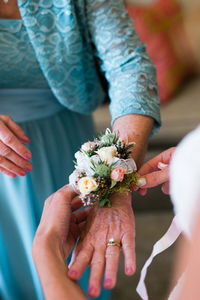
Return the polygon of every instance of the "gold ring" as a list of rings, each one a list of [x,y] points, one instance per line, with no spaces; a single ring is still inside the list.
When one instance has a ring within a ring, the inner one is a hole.
[[[108,240],[107,247],[110,246],[116,246],[120,248],[121,248],[121,243],[116,242],[114,239],[115,238],[111,238]]]

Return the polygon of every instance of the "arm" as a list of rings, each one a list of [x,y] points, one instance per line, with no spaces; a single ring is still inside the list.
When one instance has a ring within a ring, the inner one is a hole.
[[[68,300],[75,299],[80,300],[87,299],[77,282],[74,281],[68,278],[68,269],[64,258],[59,248],[56,248],[55,245],[51,245],[51,241],[44,240],[34,246],[34,258],[37,268],[37,269],[43,289],[45,297],[45,299],[49,300],[64,299]]]
[[[45,295],[45,299],[49,300],[60,299],[86,299],[86,297],[77,283],[68,278],[68,268],[65,261],[76,241],[78,235],[75,233],[78,232],[77,224],[81,224],[85,217],[86,211],[82,210],[76,214],[76,225],[73,222],[71,203],[76,194],[72,190],[65,186],[47,199],[44,207],[42,217],[35,236],[33,244],[33,251],[32,249],[33,256]],[[79,208],[79,204],[75,203],[73,208],[77,209]]]
[[[96,48],[96,54],[99,59],[100,66],[109,84],[109,96],[111,101],[110,108],[112,119],[112,126],[114,122],[114,129],[118,129],[122,133],[122,126],[126,127],[126,136],[130,141],[134,139],[139,145],[135,147],[141,148],[146,145],[150,133],[154,134],[158,130],[160,123],[160,112],[159,108],[160,102],[158,97],[155,70],[145,50],[145,46],[139,39],[134,29],[132,20],[129,17],[122,0],[111,0],[107,1],[87,0],[87,16],[89,29],[92,41]]]
[[[146,152],[148,141],[149,136],[151,132],[153,124],[153,119],[150,117],[141,115],[133,114],[129,114],[131,115],[126,115],[119,118],[115,120],[113,127],[113,130],[117,132],[119,131],[119,135],[123,140],[127,140],[129,142],[134,142],[135,144],[133,149],[133,153],[132,155],[135,161],[136,161],[137,167],[139,167],[143,161]]]

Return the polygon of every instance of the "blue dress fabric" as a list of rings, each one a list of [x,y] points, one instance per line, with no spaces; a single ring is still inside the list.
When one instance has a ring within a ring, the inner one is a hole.
[[[10,115],[24,130],[32,141],[28,146],[32,153],[33,170],[24,177],[11,178],[0,173],[0,296],[5,300],[43,300],[43,295],[39,280],[31,256],[32,241],[41,216],[44,200],[51,194],[68,182],[68,176],[72,172],[74,155],[82,143],[93,138],[95,134],[91,116],[80,114],[69,110],[59,103],[49,88],[40,68],[29,40],[25,28],[20,20],[0,20],[0,114]],[[80,281],[82,287],[87,293],[89,270],[87,270]],[[109,299],[110,292],[103,290],[100,299]]]
[[[72,160],[75,152],[82,143],[95,137],[94,128],[90,114],[104,99],[104,93],[99,76],[98,66],[104,74],[109,84],[109,95],[111,100],[110,109],[113,121],[120,116],[130,113],[137,113],[146,115],[154,118],[154,126],[152,134],[156,133],[160,125],[159,102],[156,83],[155,71],[145,51],[145,47],[139,40],[128,17],[122,0],[18,0],[22,20],[0,20],[0,114],[10,115],[25,131],[32,141],[28,146],[32,153],[33,170],[24,177],[13,178],[0,174],[0,296],[5,300],[42,300],[43,296],[38,277],[31,256],[32,241],[41,215],[44,201],[48,196],[66,183],[73,168]],[[80,282],[86,292],[88,283],[88,270]],[[109,299],[110,292],[103,290],[100,299]]]

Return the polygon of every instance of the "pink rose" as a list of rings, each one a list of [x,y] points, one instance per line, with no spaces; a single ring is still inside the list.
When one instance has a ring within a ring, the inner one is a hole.
[[[81,149],[87,152],[93,149],[95,145],[95,143],[93,142],[87,141],[89,142],[84,143],[81,147]]]
[[[114,181],[118,182],[122,182],[124,178],[124,174],[126,174],[126,170],[122,168],[115,168],[117,169],[113,169],[111,173],[111,179]]]

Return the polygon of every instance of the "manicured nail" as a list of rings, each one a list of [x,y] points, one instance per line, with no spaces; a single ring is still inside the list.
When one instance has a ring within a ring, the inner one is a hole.
[[[31,171],[32,170],[32,166],[27,166],[26,169],[27,171]]]
[[[131,267],[127,267],[126,270],[126,274],[128,274],[132,275],[133,273],[133,268]]]
[[[77,272],[73,270],[71,271],[70,269],[69,272],[70,277],[76,278],[77,274]]]
[[[88,294],[92,296],[95,296],[96,294],[96,288],[93,286],[91,286],[88,290]]]
[[[165,164],[161,162],[158,163],[158,168],[161,169],[161,170],[166,168],[167,166],[168,168],[168,164]]]
[[[24,176],[26,175],[26,171],[19,171],[19,175]]]
[[[112,283],[112,280],[110,279],[106,279],[104,282],[104,286],[106,287],[110,287]]]
[[[32,156],[31,153],[28,152],[24,154],[24,158],[29,159],[27,160],[31,159]]]
[[[140,177],[137,182],[137,186],[141,187],[145,185],[146,185],[146,179],[144,177]]]

